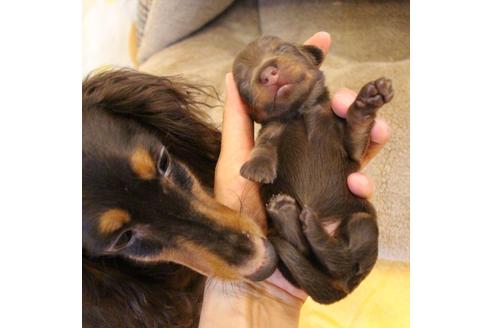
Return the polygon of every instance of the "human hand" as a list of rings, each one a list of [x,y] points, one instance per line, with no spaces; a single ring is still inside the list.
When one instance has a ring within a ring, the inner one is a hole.
[[[301,307],[307,297],[306,293],[294,287],[276,270],[274,274],[265,281],[255,283],[244,281],[233,285],[212,278],[208,279],[204,294],[199,328],[221,328],[230,327],[232,322],[236,328],[256,326],[282,327],[284,328],[297,327]],[[216,200],[225,205],[250,217],[257,222],[265,234],[267,229],[265,208],[260,196],[258,184],[242,177],[239,172],[242,165],[247,161],[254,146],[254,126],[245,106],[241,100],[230,72],[226,76],[226,100],[223,116],[221,150],[215,173],[214,193]]]
[[[221,150],[215,173],[214,191],[216,200],[232,209],[243,212],[257,222],[266,235],[267,228],[265,208],[259,193],[259,184],[244,178],[240,174],[240,168],[247,161],[254,146],[254,124],[248,114],[246,106],[241,100],[231,73],[227,73],[226,78],[226,101],[224,109],[222,131]],[[267,281],[303,301],[307,298],[305,292],[293,286],[276,270]]]

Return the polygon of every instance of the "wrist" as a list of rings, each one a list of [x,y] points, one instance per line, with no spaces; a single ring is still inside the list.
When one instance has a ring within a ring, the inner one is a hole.
[[[233,283],[209,279],[206,286],[204,296],[200,321],[200,328],[207,328],[211,327],[215,328],[230,327],[232,323],[235,328],[258,327],[284,328],[297,327],[301,308],[304,302],[304,300],[273,284],[267,281],[256,283],[245,282]]]

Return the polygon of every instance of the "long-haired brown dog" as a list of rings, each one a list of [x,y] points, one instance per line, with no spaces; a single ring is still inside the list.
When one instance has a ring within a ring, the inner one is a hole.
[[[273,248],[255,222],[217,203],[210,195],[219,148],[220,133],[204,122],[201,105],[194,97],[200,90],[175,78],[158,77],[129,70],[114,70],[88,77],[82,84],[83,110],[83,327],[197,327],[205,275],[232,280],[244,279],[262,280],[272,273],[276,265],[276,256]]]
[[[241,96],[250,109],[252,118],[262,126],[250,159],[240,170],[244,177],[262,183],[262,196],[264,201],[269,203],[267,209],[273,230],[269,236],[281,260],[279,267],[291,283],[301,287],[316,301],[322,303],[332,303],[344,297],[355,288],[370,271],[376,261],[378,250],[378,230],[375,210],[369,202],[352,195],[347,186],[347,176],[358,170],[369,143],[369,135],[378,109],[393,98],[392,82],[383,78],[365,85],[348,111],[347,120],[337,117],[330,108],[330,100],[323,73],[318,69],[323,59],[323,51],[313,46],[296,46],[275,37],[264,37],[247,46],[236,58],[233,69],[235,79]]]

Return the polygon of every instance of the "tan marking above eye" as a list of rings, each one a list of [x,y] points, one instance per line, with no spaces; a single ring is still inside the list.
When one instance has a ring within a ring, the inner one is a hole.
[[[142,179],[147,180],[152,179],[156,177],[156,170],[155,163],[152,158],[152,157],[148,151],[142,148],[137,148],[133,153],[130,159],[131,168],[135,173],[138,176]]]
[[[99,218],[99,231],[104,234],[108,234],[113,232],[121,228],[122,226],[130,221],[130,216],[128,212],[122,209],[114,208],[116,209],[110,209],[103,213]]]
[[[192,241],[178,238],[179,248],[163,250],[161,253],[151,256],[132,256],[133,260],[148,262],[172,262],[181,264],[207,276],[214,276],[226,280],[238,280],[241,276],[239,269],[229,265],[217,255],[204,248],[197,245]]]
[[[181,245],[181,249],[173,254],[173,261],[187,266],[200,272],[205,275],[220,277],[227,280],[235,280],[239,278],[239,274],[238,270],[229,265],[217,255],[204,248],[197,245],[191,241],[186,241],[182,240],[177,242]]]

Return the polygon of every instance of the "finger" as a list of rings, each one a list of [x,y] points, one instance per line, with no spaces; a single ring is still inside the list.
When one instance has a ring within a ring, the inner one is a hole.
[[[346,88],[343,88],[335,92],[331,100],[331,104],[332,108],[336,115],[342,118],[346,117],[348,109],[355,100],[357,95],[354,91]]]
[[[315,34],[307,40],[304,44],[307,45],[311,45],[315,46],[319,48],[323,51],[324,56],[326,56],[331,45],[331,37],[329,33],[323,31]]]
[[[370,139],[370,144],[367,151],[362,163],[362,166],[365,166],[371,159],[375,157],[388,141],[391,135],[389,126],[384,119],[380,118],[376,118],[374,126],[371,130]]]
[[[249,117],[246,105],[242,102],[231,72],[226,75],[226,99],[223,117],[221,148],[221,155],[234,156],[240,159],[247,158],[254,145],[254,127],[251,118]]]
[[[373,194],[375,189],[373,181],[369,177],[362,173],[358,172],[349,175],[348,180],[348,186],[351,192],[357,196],[364,198],[370,198]]]
[[[294,286],[287,281],[278,269],[276,269],[272,275],[268,278],[267,277],[266,282],[270,283],[280,288],[288,293],[304,302],[307,298],[308,296],[305,291]]]

